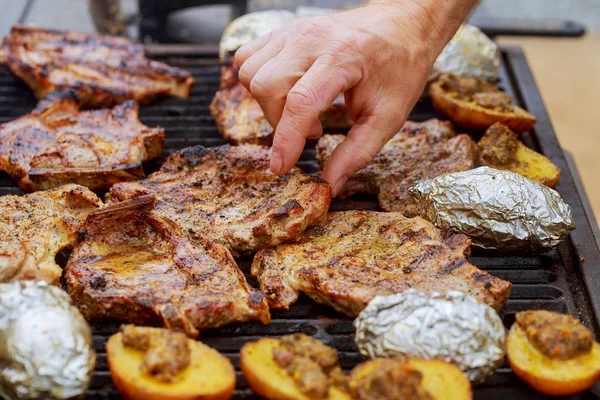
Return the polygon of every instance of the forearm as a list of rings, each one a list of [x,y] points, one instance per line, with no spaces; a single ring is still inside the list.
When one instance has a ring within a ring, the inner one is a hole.
[[[429,42],[432,46],[432,52],[435,58],[440,53],[446,44],[452,37],[474,7],[478,2],[478,0],[371,0],[366,6],[375,7],[386,8],[390,18],[400,24],[405,24],[407,14],[416,16],[415,21],[420,25],[419,33],[424,41]]]

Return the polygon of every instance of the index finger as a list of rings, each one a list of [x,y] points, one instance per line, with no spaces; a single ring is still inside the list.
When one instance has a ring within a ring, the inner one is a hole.
[[[290,170],[298,160],[306,142],[306,138],[315,136],[316,126],[320,126],[319,115],[331,105],[338,95],[359,82],[361,77],[359,72],[350,73],[344,69],[331,64],[327,58],[321,56],[296,83],[287,95],[285,105],[274,135],[272,149],[271,170],[277,174],[283,174]]]

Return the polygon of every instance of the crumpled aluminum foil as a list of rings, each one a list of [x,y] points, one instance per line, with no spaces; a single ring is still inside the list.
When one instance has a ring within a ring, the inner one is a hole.
[[[458,75],[471,76],[481,78],[492,82],[498,80],[498,69],[500,65],[500,55],[497,44],[484,34],[479,28],[469,25],[462,25],[455,35],[446,46],[436,60],[434,67],[434,75],[446,72],[451,72]]]
[[[444,295],[439,293],[427,294],[412,289],[401,293],[389,296],[376,296],[359,315],[354,324],[356,331],[355,340],[362,355],[372,358],[403,356],[411,358],[430,359],[439,359],[457,365],[473,383],[480,383],[493,374],[502,363],[504,358],[505,329],[500,318],[494,309],[472,297],[456,291],[450,291]]]
[[[534,253],[549,249],[559,244],[575,227],[570,208],[555,190],[513,172],[484,167],[480,167],[469,171],[445,174],[430,180],[417,182],[410,190],[416,202],[420,215],[441,229],[446,229],[465,234],[471,238],[473,244],[483,248],[512,252]]]
[[[285,10],[268,10],[259,12],[249,13],[235,19],[224,30],[219,46],[219,55],[221,62],[225,62],[227,58],[232,56],[238,48],[251,41],[270,32],[275,29],[285,26],[297,17],[296,13]]]
[[[11,400],[34,399],[64,399],[83,394],[89,385],[95,366],[95,353],[93,349],[91,329],[79,311],[73,306],[67,293],[57,287],[42,282],[28,281],[19,281],[0,285],[0,397]]]

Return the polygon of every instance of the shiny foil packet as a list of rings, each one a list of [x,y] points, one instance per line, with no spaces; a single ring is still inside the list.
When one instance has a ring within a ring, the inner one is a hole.
[[[419,215],[433,223],[441,229],[462,233],[470,237],[474,245],[484,248],[512,252],[535,253],[550,249],[560,243],[575,227],[570,207],[566,204],[555,190],[513,172],[493,169],[488,167],[480,167],[469,171],[445,174],[430,180],[417,182],[410,190],[417,204]]]
[[[478,77],[493,82],[498,79],[498,69],[500,65],[500,54],[497,44],[483,33],[479,28],[469,25],[462,25],[455,35],[445,47],[436,60],[434,67],[434,75],[446,72],[450,72],[459,75]]]
[[[93,349],[91,329],[79,311],[72,305],[68,294],[59,288],[42,282],[28,281],[19,281],[0,285],[0,397],[13,400],[32,399],[66,399],[83,394],[89,385],[95,366],[95,353]]]
[[[297,17],[295,13],[285,10],[268,10],[259,12],[249,13],[235,19],[224,30],[219,46],[219,56],[222,63],[232,57],[237,49],[245,44],[278,28],[285,26]]]
[[[355,339],[360,353],[369,358],[401,357],[443,360],[457,365],[473,383],[480,383],[493,374],[502,363],[504,358],[505,329],[500,318],[494,309],[461,292],[451,291],[444,295],[439,293],[427,294],[412,289],[401,293],[389,296],[376,296],[359,315],[354,323],[356,331]]]

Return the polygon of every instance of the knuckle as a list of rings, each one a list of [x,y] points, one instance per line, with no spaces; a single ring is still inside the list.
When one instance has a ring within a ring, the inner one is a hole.
[[[318,97],[316,95],[313,90],[302,84],[298,83],[289,91],[286,102],[286,108],[293,114],[298,114],[302,113],[306,109],[312,107],[316,102]]]
[[[331,26],[331,23],[328,17],[315,17],[307,20],[303,23],[299,31],[302,36],[313,37],[322,37],[328,34]]]
[[[251,79],[251,75],[250,75],[247,67],[246,67],[244,63],[240,69],[239,68],[238,77],[240,82],[247,88],[249,87]]]
[[[258,99],[261,99],[269,96],[272,91],[271,84],[270,86],[269,80],[262,77],[257,74],[251,81],[250,84],[249,89],[253,96]]]

